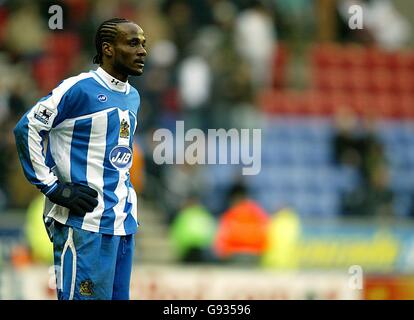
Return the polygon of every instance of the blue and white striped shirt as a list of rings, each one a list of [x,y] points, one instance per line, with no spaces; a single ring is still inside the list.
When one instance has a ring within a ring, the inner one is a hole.
[[[132,161],[133,136],[137,125],[137,115],[140,103],[140,96],[135,88],[114,78],[99,67],[96,71],[91,71],[65,80],[49,94],[43,98],[23,116],[14,130],[19,157],[26,177],[46,195],[57,187],[57,181],[87,185],[98,192],[98,205],[94,210],[81,217],[69,214],[69,209],[57,205],[46,199],[44,216],[46,222],[54,219],[60,223],[94,232],[117,235],[131,234],[137,232],[137,200],[135,192],[130,181],[129,171]],[[48,139],[46,156],[44,150],[46,136]]]

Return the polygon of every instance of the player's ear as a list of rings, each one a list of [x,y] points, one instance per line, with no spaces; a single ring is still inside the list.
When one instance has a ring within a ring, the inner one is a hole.
[[[102,49],[103,55],[104,55],[108,57],[112,57],[113,55],[113,49],[112,45],[108,42],[103,42],[102,45]]]

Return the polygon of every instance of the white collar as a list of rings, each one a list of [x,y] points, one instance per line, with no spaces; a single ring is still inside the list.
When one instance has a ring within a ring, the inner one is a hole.
[[[111,89],[120,92],[126,92],[128,88],[128,79],[125,83],[115,78],[105,71],[103,68],[99,67],[95,72],[104,83]]]

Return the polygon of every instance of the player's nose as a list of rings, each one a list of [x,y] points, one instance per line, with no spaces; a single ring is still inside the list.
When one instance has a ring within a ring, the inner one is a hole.
[[[147,54],[147,52],[145,48],[140,48],[138,51],[137,55],[140,56],[146,56]]]

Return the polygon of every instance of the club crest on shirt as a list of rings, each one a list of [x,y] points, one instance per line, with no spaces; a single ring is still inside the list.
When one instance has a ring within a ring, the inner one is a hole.
[[[81,295],[85,296],[89,296],[93,295],[93,283],[90,279],[86,279],[88,280],[85,280],[80,283],[79,292]]]
[[[128,122],[124,119],[122,119],[120,126],[120,135],[119,133],[120,138],[129,138],[129,126]]]
[[[48,125],[50,121],[52,116],[54,113],[45,106],[41,104],[40,104],[36,111],[34,113],[34,118],[46,125]]]

